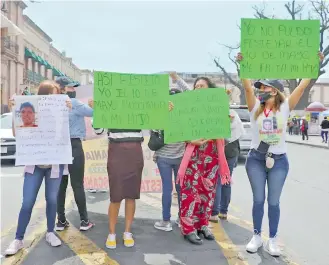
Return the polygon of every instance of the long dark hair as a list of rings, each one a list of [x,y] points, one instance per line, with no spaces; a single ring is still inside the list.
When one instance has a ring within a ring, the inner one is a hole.
[[[211,78],[205,77],[198,77],[195,81],[193,87],[193,89],[195,89],[196,83],[200,80],[204,80],[207,84],[209,88],[216,88],[216,84],[209,79]]]

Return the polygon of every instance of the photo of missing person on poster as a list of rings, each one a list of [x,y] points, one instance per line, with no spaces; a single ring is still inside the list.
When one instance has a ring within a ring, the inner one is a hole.
[[[37,119],[38,113],[38,103],[37,99],[30,99],[27,101],[26,99],[19,104],[17,104],[15,119],[15,127],[18,128],[29,128],[38,127],[38,121],[37,123],[38,117]]]

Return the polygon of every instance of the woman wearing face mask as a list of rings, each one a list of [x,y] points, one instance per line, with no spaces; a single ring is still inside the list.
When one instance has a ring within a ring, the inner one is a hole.
[[[22,206],[19,214],[15,240],[11,243],[5,252],[6,255],[13,255],[23,248],[23,240],[27,226],[30,220],[32,211],[41,185],[44,178],[45,180],[46,213],[47,219],[47,226],[46,241],[53,247],[61,246],[61,241],[54,233],[56,213],[57,197],[64,169],[64,165],[36,165],[34,166],[26,166],[24,170],[23,199]],[[46,95],[59,94],[60,92],[59,86],[55,82],[49,81],[43,81],[40,85],[38,91],[38,95]],[[67,107],[71,109],[72,108],[71,101],[67,100]],[[15,128],[13,125],[13,134],[15,135]],[[67,170],[67,165],[65,165],[65,170]],[[13,106],[14,102],[10,104]]]
[[[252,138],[251,150],[248,155],[246,163],[246,169],[253,193],[253,206],[252,213],[253,217],[254,235],[246,247],[247,252],[255,253],[262,246],[261,231],[262,221],[264,213],[265,191],[266,181],[268,188],[268,211],[270,238],[264,249],[273,256],[280,256],[280,250],[276,239],[280,215],[280,197],[289,169],[289,164],[286,153],[286,146],[285,139],[287,122],[291,111],[297,104],[311,80],[304,78],[287,99],[283,95],[284,87],[280,81],[276,80],[262,80],[255,82],[254,87],[257,89],[258,97],[256,97],[250,80],[246,79],[242,79],[245,90],[246,99],[250,115]],[[236,59],[240,62],[243,58],[240,53]],[[323,54],[319,53],[320,60],[323,60]]]
[[[244,134],[244,130],[243,125],[238,115],[234,110],[230,110],[231,128],[231,138],[225,140],[225,154],[229,168],[231,177],[232,176],[233,170],[236,165],[240,151],[239,138]],[[229,205],[231,198],[231,187],[230,183],[223,185],[219,181],[216,189],[216,194],[211,216],[209,221],[218,223],[218,218],[223,219],[227,219],[227,214]],[[200,87],[216,87],[216,85],[207,78],[200,77],[194,82]],[[189,86],[183,80],[175,74],[171,74],[171,76],[176,83],[182,90]],[[227,91],[226,91],[228,95],[232,91]]]
[[[208,226],[210,216],[215,197],[218,175],[222,184],[226,184],[230,182],[230,175],[224,151],[224,139],[211,140],[199,139],[188,143],[178,173],[179,182],[181,189],[181,209],[180,216],[181,230],[184,238],[193,244],[201,245],[203,243],[199,235],[201,235],[208,240],[214,240],[215,238]],[[194,89],[214,88],[217,87],[207,77],[201,77],[196,79],[194,85]]]

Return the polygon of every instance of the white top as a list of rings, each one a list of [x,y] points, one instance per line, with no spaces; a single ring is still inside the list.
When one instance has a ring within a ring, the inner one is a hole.
[[[289,117],[290,111],[289,104],[287,99],[280,105],[280,110],[275,113],[274,114],[271,110],[267,118],[264,112],[260,114],[257,120],[253,119],[256,111],[260,105],[260,101],[257,99],[254,107],[250,113],[250,117],[252,138],[251,148],[257,149],[261,141],[270,144],[269,153],[278,154],[285,154],[287,149],[285,144],[286,136],[287,122]],[[266,110],[266,114],[267,112],[270,110]]]
[[[239,139],[245,132],[242,121],[236,111],[232,109],[230,109],[230,115],[235,117],[233,119],[231,122],[231,137],[227,139],[226,140],[230,143],[235,141]]]

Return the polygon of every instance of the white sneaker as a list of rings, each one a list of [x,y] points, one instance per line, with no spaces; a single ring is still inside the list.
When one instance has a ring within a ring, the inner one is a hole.
[[[265,251],[266,251],[271,255],[275,257],[277,257],[281,255],[281,251],[279,245],[278,247],[277,239],[275,238],[270,238],[267,243],[265,247]]]
[[[175,221],[175,222],[179,228],[181,227],[180,220],[179,216]]]
[[[5,253],[5,255],[15,255],[19,250],[23,248],[23,242],[24,241],[20,240],[15,239],[9,246],[6,250]]]
[[[263,244],[262,239],[260,235],[254,235],[250,241],[247,245],[246,248],[247,252],[254,253],[256,253],[258,250]]]
[[[172,225],[170,221],[159,221],[155,223],[154,226],[156,229],[168,232],[173,230]]]
[[[53,247],[57,247],[61,245],[62,244],[59,238],[52,232],[48,232],[46,235],[46,241]]]

